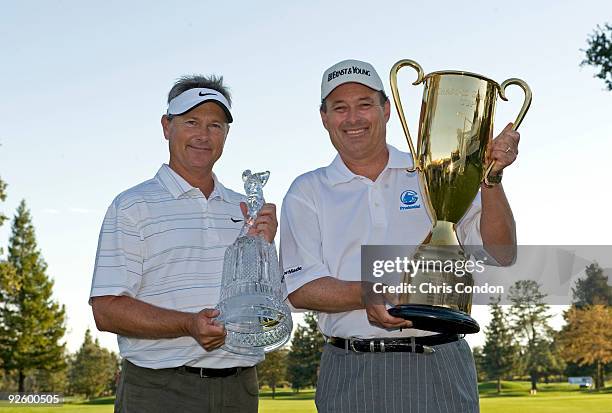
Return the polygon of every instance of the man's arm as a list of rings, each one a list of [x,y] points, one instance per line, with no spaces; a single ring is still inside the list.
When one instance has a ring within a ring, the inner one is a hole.
[[[501,184],[489,188],[482,184],[481,193],[482,208],[480,222],[480,230],[483,244],[488,253],[502,265],[510,265],[516,257],[516,229],[513,214]],[[520,136],[518,132],[513,130],[510,122],[493,142],[490,157],[496,161],[492,173],[498,173],[515,161],[518,154],[518,147]]]
[[[516,230],[514,218],[509,204],[504,192],[503,188],[501,184],[497,186],[488,188],[483,187],[481,191],[482,210],[480,222],[481,234],[484,246],[487,251],[496,261],[502,265],[510,265],[514,261],[516,254]]]
[[[357,281],[342,281],[332,277],[328,276],[312,280],[288,295],[288,298],[293,306],[297,308],[319,311],[329,313],[333,313],[363,309],[361,282]]]
[[[205,309],[197,313],[189,313],[161,308],[127,296],[101,296],[92,298],[93,313],[97,328],[102,331],[108,331],[128,337],[151,339],[173,338],[187,336],[193,337],[202,347],[208,351],[216,349],[224,343],[226,332],[223,326],[213,318],[219,315],[218,310]]]
[[[333,313],[364,309],[365,307],[369,322],[384,328],[407,328],[411,327],[410,321],[391,316],[386,309],[382,295],[372,293],[366,298],[362,289],[362,283],[358,281],[344,281],[328,276],[310,281],[288,295],[291,304],[297,308]]]

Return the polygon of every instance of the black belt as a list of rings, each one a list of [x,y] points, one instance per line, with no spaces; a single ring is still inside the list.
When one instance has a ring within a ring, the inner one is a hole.
[[[237,375],[243,370],[248,369],[253,367],[237,367],[217,369],[209,368],[202,368],[187,366],[181,366],[174,369],[177,370],[195,374],[199,375],[202,378],[217,378],[226,377],[230,376]]]
[[[463,337],[456,334],[438,334],[430,336],[399,338],[347,339],[335,337],[331,337],[327,339],[327,343],[342,349],[352,350],[354,352],[409,352],[430,354],[435,352],[435,349],[430,346],[433,346],[457,341]]]

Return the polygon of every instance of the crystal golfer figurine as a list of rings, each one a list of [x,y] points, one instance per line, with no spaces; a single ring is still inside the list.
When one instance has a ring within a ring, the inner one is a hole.
[[[290,310],[283,300],[281,290],[281,272],[274,243],[270,243],[259,235],[247,235],[248,231],[254,223],[264,202],[262,189],[270,175],[269,171],[252,174],[250,170],[245,170],[242,177],[247,198],[248,216],[237,240],[226,249],[222,278],[220,301],[217,308],[220,312],[219,321],[224,323],[227,333],[223,349],[235,353],[249,355],[260,355],[274,350],[282,346],[289,340],[293,326]]]

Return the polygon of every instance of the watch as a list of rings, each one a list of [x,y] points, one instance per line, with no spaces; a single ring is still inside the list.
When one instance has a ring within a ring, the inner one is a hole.
[[[486,185],[490,187],[494,185],[497,184],[501,183],[503,175],[503,171],[501,170],[496,173],[496,174],[488,176],[488,182],[493,185]]]

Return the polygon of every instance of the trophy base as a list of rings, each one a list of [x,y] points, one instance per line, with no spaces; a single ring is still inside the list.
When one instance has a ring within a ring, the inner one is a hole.
[[[411,321],[414,328],[422,330],[444,333],[457,334],[471,334],[479,332],[480,328],[477,322],[470,316],[463,312],[450,309],[445,307],[413,304],[407,305],[399,305],[388,310],[389,314],[395,317],[403,318]]]
[[[290,309],[282,302],[278,302],[272,297],[266,294],[250,294],[239,296],[235,296],[222,301],[217,307],[221,315],[216,319],[223,323],[227,332],[223,349],[233,353],[245,355],[261,355],[281,347],[290,339],[293,324],[290,315]]]

